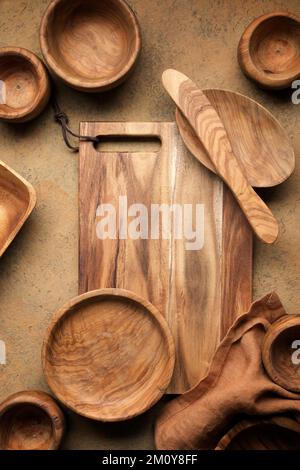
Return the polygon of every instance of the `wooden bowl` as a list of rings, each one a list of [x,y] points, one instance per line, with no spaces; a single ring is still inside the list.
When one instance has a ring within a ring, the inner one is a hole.
[[[269,329],[267,333],[264,341],[262,353],[264,366],[268,374],[274,382],[286,389],[295,392],[300,392],[300,364],[294,363],[293,359],[293,355],[297,355],[297,349],[300,350],[300,315],[286,315],[273,324]],[[300,361],[300,353],[299,358]]]
[[[127,291],[119,289],[104,289],[90,292],[77,297],[56,313],[45,337],[42,353],[43,369],[50,388],[62,403],[82,416],[101,421],[117,421],[129,419],[144,412],[157,402],[164,393],[172,377],[175,354],[173,340],[166,322],[162,316],[150,303]]]
[[[40,32],[40,38],[41,48],[45,59],[50,69],[66,83],[77,90],[89,92],[101,92],[112,88],[124,81],[135,65],[141,46],[141,37],[138,22],[133,12],[124,0],[68,0],[54,0],[49,5],[42,20]]]
[[[238,58],[241,68],[246,75],[264,88],[275,89],[279,89],[288,88],[294,80],[300,77],[300,17],[284,12],[276,12],[261,16],[253,21],[244,32],[241,38],[238,48]]]
[[[251,419],[242,421],[232,428],[219,442],[215,450],[300,450],[300,423],[295,419],[283,416],[274,416],[274,417],[263,419]]]
[[[241,165],[250,184],[255,187],[271,187],[279,184],[286,180],[292,173],[295,167],[295,158],[293,146],[289,137],[281,125],[268,110],[255,101],[239,93],[218,89],[202,90],[206,96],[215,108],[226,129],[235,154]],[[211,161],[189,122],[177,108],[176,113],[176,121],[182,138],[186,145],[209,170],[215,172]]]
[[[17,123],[31,120],[40,114],[47,104],[50,96],[50,84],[46,69],[41,60],[34,54],[26,49],[14,47],[5,47],[0,49],[0,120]]]
[[[36,391],[23,391],[15,394],[6,399],[0,406],[0,450],[54,450],[58,448],[61,442],[65,429],[65,423],[64,416],[61,410],[52,398],[47,393]]]
[[[28,182],[9,167],[7,165],[0,161],[0,256],[2,255],[13,240],[31,213],[36,203],[36,194],[34,188]]]

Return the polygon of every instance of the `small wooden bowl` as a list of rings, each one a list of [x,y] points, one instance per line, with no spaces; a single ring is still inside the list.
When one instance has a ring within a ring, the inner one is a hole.
[[[242,421],[232,428],[219,442],[215,450],[300,450],[300,423],[294,419],[283,416],[275,416],[275,417],[263,419],[251,419]]]
[[[23,391],[15,394],[6,399],[0,406],[0,450],[54,450],[58,448],[61,442],[65,429],[65,420],[62,412],[51,396],[43,392],[35,391]]]
[[[41,60],[34,54],[26,49],[14,47],[5,47],[0,49],[0,120],[17,123],[31,120],[40,114],[47,104],[50,96],[50,84],[46,69]]]
[[[33,186],[4,163],[0,161],[0,257],[3,254],[15,237],[31,213],[36,203],[36,194]]]
[[[264,88],[275,89],[281,89],[288,88],[294,80],[300,77],[300,17],[284,12],[276,12],[263,15],[253,21],[246,29],[241,38],[238,48],[238,59],[241,68],[246,75]]]
[[[40,38],[41,48],[45,59],[50,69],[66,83],[77,90],[89,92],[100,92],[113,88],[125,80],[135,65],[141,46],[141,37],[138,22],[133,12],[124,0],[100,0],[54,0],[49,5],[42,20],[40,32]]]
[[[286,315],[273,324],[269,329],[264,340],[262,352],[263,361],[266,371],[273,381],[287,390],[295,392],[300,392],[300,364],[294,363],[293,356],[300,348],[300,315]],[[296,345],[295,341],[298,341],[298,345]]]
[[[133,293],[119,289],[104,289],[90,292],[77,297],[56,313],[45,337],[42,353],[42,361],[44,373],[50,387],[59,400],[72,410],[83,416],[99,421],[119,421],[128,419],[138,415],[147,410],[161,398],[169,384],[173,373],[175,354],[173,340],[166,322],[160,313],[148,302],[143,300]]]

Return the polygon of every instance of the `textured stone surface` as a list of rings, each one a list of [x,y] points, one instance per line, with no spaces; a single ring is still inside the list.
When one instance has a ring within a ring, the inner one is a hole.
[[[103,95],[91,96],[79,93],[61,85],[60,90],[62,106],[69,112],[74,129],[83,120],[173,120],[174,106],[163,90],[160,81],[161,72],[168,67],[178,68],[195,80],[202,87],[226,88],[244,93],[265,105],[283,123],[294,143],[297,163],[295,174],[284,184],[267,192],[266,197],[280,223],[281,235],[277,245],[272,247],[255,243],[254,278],[254,298],[275,288],[289,313],[300,313],[300,257],[299,248],[300,226],[300,171],[299,167],[300,139],[299,107],[292,105],[287,95],[276,96],[260,90],[243,76],[236,61],[236,49],[239,38],[246,25],[257,15],[274,10],[288,10],[300,14],[300,0],[215,0],[131,0],[130,3],[136,12],[142,26],[143,50],[136,71],[128,81],[116,90]],[[78,235],[77,204],[77,156],[68,152],[63,143],[49,107],[41,117],[32,123],[16,127],[0,124],[0,157],[35,185],[39,201],[36,210],[13,244],[0,261],[0,338],[7,343],[7,366],[0,366],[0,400],[17,391],[28,388],[47,389],[42,374],[40,362],[40,351],[44,331],[54,311],[77,293],[77,251]],[[92,422],[69,413],[69,432],[64,444],[64,448],[92,449],[149,448],[153,446],[152,429],[157,407],[144,416],[127,423],[105,425]],[[38,36],[40,19],[48,0],[0,0],[0,46],[13,45],[26,47],[40,54]]]

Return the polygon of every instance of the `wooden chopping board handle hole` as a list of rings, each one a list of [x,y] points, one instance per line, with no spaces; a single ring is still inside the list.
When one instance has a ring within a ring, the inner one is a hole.
[[[132,135],[124,136],[118,135],[107,135],[105,136],[98,136],[99,140],[100,141],[93,144],[96,151],[100,152],[115,153],[151,153],[155,152],[157,153],[160,151],[162,144],[160,136]]]

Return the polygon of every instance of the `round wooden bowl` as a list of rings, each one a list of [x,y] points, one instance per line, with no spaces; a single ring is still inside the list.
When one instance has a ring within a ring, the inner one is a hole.
[[[90,292],[77,297],[56,313],[45,337],[42,353],[42,362],[45,376],[51,389],[61,402],[80,415],[96,420],[105,421],[119,421],[131,418],[147,410],[161,398],[169,384],[173,373],[175,354],[173,340],[166,322],[160,313],[148,302],[143,300],[133,293],[119,289],[104,289]]]
[[[275,416],[275,417],[263,419],[251,419],[242,421],[232,428],[219,442],[215,450],[300,450],[300,424],[295,419],[283,416]]]
[[[0,406],[0,450],[54,450],[58,448],[61,442],[65,429],[65,423],[64,416],[61,410],[52,398],[47,393],[36,391],[23,391],[15,394],[6,399]]]
[[[295,392],[300,392],[300,364],[297,364],[293,357],[300,348],[300,315],[286,315],[273,324],[269,329],[264,340],[262,352],[263,362],[267,372],[274,382],[286,389]],[[298,340],[298,346],[296,343]]]
[[[41,113],[47,104],[50,96],[50,84],[46,69],[41,60],[34,54],[26,49],[14,47],[5,47],[0,49],[0,120],[11,122],[23,122],[31,120]]]
[[[245,31],[242,36],[238,48],[238,58],[241,68],[246,75],[264,88],[275,89],[279,89],[288,88],[294,80],[300,77],[300,17],[284,12],[274,12],[259,17],[252,22]]]
[[[49,5],[42,20],[40,32],[40,38],[41,48],[45,59],[50,69],[66,83],[77,90],[89,92],[100,92],[113,88],[125,80],[135,65],[141,46],[141,38],[139,26],[134,13],[124,0],[65,0],[54,0]]]

